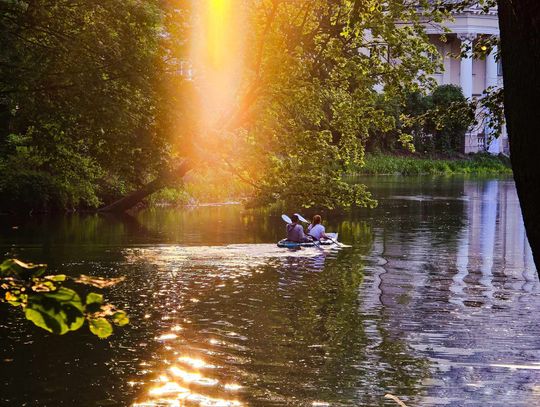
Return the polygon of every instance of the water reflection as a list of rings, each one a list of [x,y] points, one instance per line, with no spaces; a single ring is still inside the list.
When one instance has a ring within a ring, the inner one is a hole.
[[[382,227],[376,230],[373,253],[389,261],[385,265],[366,267],[366,284],[361,289],[373,293],[360,308],[387,314],[384,324],[394,335],[407,338],[407,343],[433,363],[432,374],[423,384],[427,394],[415,400],[415,405],[464,405],[469,398],[471,405],[535,405],[540,403],[537,390],[540,378],[537,367],[540,362],[539,334],[536,322],[531,327],[531,310],[539,307],[539,285],[530,250],[526,238],[514,185],[511,181],[489,180],[480,182],[472,180],[456,185],[455,190],[446,190],[444,195],[412,194],[405,200],[402,196],[392,195],[392,200],[385,209],[389,218]],[[407,201],[407,209],[416,208],[412,221],[415,225],[403,226],[412,219],[402,219],[399,214],[404,209],[400,202]],[[526,402],[515,397],[521,392],[526,393]],[[407,229],[407,235],[402,235],[402,228]]]
[[[186,306],[195,307],[201,300],[192,296],[203,297],[204,305],[221,303],[226,299],[238,297],[244,284],[243,279],[249,279],[267,267],[279,270],[278,290],[284,290],[304,273],[322,271],[326,257],[335,258],[339,248],[317,249],[313,248],[293,251],[280,249],[274,244],[236,245],[205,247],[171,247],[127,249],[125,255],[128,262],[135,264],[150,263],[160,271],[180,280],[184,286],[176,290],[177,303],[161,311],[159,318],[172,324],[183,323],[187,326],[173,325],[169,332],[160,333],[154,340],[166,344],[161,350],[163,363],[159,363],[150,371],[144,366],[145,374],[155,377],[148,380],[151,384],[134,406],[167,406],[172,405],[235,406],[244,404],[233,396],[243,388],[240,384],[231,380],[220,360],[220,355],[225,356],[227,364],[245,364],[250,361],[242,356],[232,357],[231,349],[247,354],[250,349],[242,344],[249,340],[244,332],[235,332],[234,329],[245,328],[244,323],[254,323],[246,316],[241,324],[231,322],[228,318],[238,319],[242,313],[237,310],[226,316],[214,308],[217,318],[211,318],[213,313],[203,313],[207,316],[202,321],[206,327],[197,332],[192,326],[193,322],[185,319],[179,322],[179,315],[186,313]],[[212,301],[208,297],[223,289],[231,288],[230,281],[234,287],[232,294],[219,294],[220,301]],[[249,374],[241,369],[234,376],[243,377]],[[205,270],[205,278],[201,280],[200,269]],[[250,296],[256,296],[256,292],[249,292]],[[254,297],[250,302],[258,303]],[[190,284],[198,285],[195,290]]]
[[[378,382],[382,380],[402,390],[404,394],[417,394],[417,384],[426,374],[426,360],[410,356],[407,345],[382,326],[378,317],[374,327],[380,340],[376,344],[368,340],[371,335],[366,330],[365,316],[358,312],[358,295],[364,278],[361,258],[370,258],[372,232],[363,222],[348,222],[349,228],[364,232],[356,237],[363,241],[364,250],[350,251],[335,249],[290,251],[276,248],[275,244],[257,245],[233,245],[213,247],[160,247],[125,250],[125,257],[134,265],[150,264],[163,278],[170,277],[161,289],[174,294],[175,302],[154,307],[153,319],[161,319],[161,324],[182,325],[181,329],[163,331],[154,339],[163,344],[158,350],[159,358],[151,357],[151,370],[145,365],[139,400],[135,406],[176,405],[183,402],[202,405],[271,404],[299,404],[328,405],[348,400],[367,405],[374,403],[382,396]],[[373,388],[372,392],[358,392],[358,385]],[[191,301],[196,294],[198,301]],[[376,368],[380,360],[384,364]]]
[[[77,215],[70,218],[18,222],[19,228],[14,231],[11,219],[0,219],[0,244],[5,252],[40,261],[54,260],[53,266],[73,275],[128,276],[125,282],[107,291],[107,298],[129,311],[132,323],[104,342],[82,332],[60,338],[43,335],[11,313],[0,325],[1,384],[0,404],[11,405],[165,406],[278,405],[395,405],[383,395],[393,393],[412,406],[513,405],[540,405],[540,297],[540,289],[525,236],[513,183],[503,180],[384,178],[368,180],[381,205],[376,210],[328,215],[328,230],[337,231],[351,249],[305,249],[297,251],[276,248],[275,242],[283,235],[283,224],[276,214],[245,212],[238,206],[203,208],[186,211],[163,209],[139,212],[135,217],[119,219]]]

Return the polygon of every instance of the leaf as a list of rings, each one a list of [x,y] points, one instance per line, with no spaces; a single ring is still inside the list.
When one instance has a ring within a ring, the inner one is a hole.
[[[84,322],[83,305],[79,296],[75,291],[67,288],[61,287],[57,291],[45,293],[39,293],[28,295],[28,301],[25,310],[25,316],[36,325],[52,333],[61,335],[78,329],[82,326]]]
[[[11,276],[23,279],[29,279],[30,277],[34,277],[42,275],[45,271],[47,266],[44,264],[38,264],[26,263],[21,261],[17,259],[7,259],[0,264],[0,276],[6,277]]]
[[[101,306],[103,302],[103,295],[96,293],[92,292],[87,295],[86,302],[86,311],[89,313],[95,313],[100,311],[101,310]]]
[[[77,278],[73,280],[76,282],[82,284],[90,285],[99,288],[104,288],[112,286],[117,284],[125,280],[125,277],[109,278],[93,277],[85,275],[81,275]]]
[[[90,331],[95,335],[102,339],[106,338],[113,333],[113,329],[111,324],[104,318],[98,318],[96,319],[89,319],[89,325]]]
[[[0,263],[0,275],[5,276],[9,275],[8,273],[11,269],[14,263],[13,259],[7,259]]]
[[[26,263],[21,261],[17,259],[13,259],[14,265],[18,266],[20,269],[19,273],[21,273],[28,276],[38,276],[42,275],[45,271],[47,266],[45,265],[47,264],[40,264]]]
[[[67,276],[63,274],[59,274],[55,275],[50,275],[43,277],[46,279],[56,282],[62,282],[66,280],[67,278]]]
[[[57,288],[55,284],[51,281],[44,281],[41,279],[34,279],[38,281],[32,286],[32,290],[35,292],[51,292],[56,290]]]
[[[41,310],[37,310],[32,308],[25,308],[25,316],[28,320],[32,321],[35,325],[48,331],[52,333],[58,334],[62,334],[68,331],[65,327],[65,324],[63,325],[55,318],[48,314],[48,313]]]
[[[94,303],[101,304],[103,303],[103,295],[98,293],[97,293],[92,292],[87,295],[86,302],[87,305],[90,304]]]
[[[17,306],[22,305],[22,296],[20,293],[16,294],[13,293],[9,291],[8,290],[5,294],[5,300],[10,304],[13,306]]]
[[[129,319],[124,311],[116,311],[112,316],[113,321],[116,325],[121,326],[123,326],[129,323]]]

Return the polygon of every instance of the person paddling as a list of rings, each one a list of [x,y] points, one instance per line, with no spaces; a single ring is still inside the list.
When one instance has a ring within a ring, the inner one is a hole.
[[[291,223],[286,225],[287,236],[287,240],[298,243],[307,242],[312,241],[307,237],[305,236],[303,228],[299,222],[298,216],[296,214],[291,216]]]
[[[316,214],[313,218],[312,222],[308,227],[308,235],[312,237],[315,240],[319,241],[321,238],[330,239],[330,237],[325,234],[325,228],[321,223],[321,216]]]

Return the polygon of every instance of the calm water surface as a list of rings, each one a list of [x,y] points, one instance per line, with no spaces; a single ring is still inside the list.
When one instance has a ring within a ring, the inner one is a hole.
[[[121,218],[92,215],[18,220],[0,216],[0,249],[4,255],[48,263],[53,270],[73,275],[126,276],[126,281],[105,292],[107,299],[129,311],[132,323],[107,340],[98,340],[85,330],[58,338],[31,326],[18,313],[0,306],[0,406],[281,406],[396,406],[394,401],[383,398],[387,392],[398,396],[410,406],[540,406],[540,287],[524,231],[512,180],[466,180],[458,178],[378,178],[368,179],[380,207],[330,218],[326,230],[335,231],[352,248],[291,251],[274,246],[285,228],[278,214],[245,211],[239,206],[207,207],[190,210],[156,209]]]

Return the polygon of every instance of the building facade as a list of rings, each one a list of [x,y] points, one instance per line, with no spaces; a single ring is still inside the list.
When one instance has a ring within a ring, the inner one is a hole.
[[[486,88],[502,86],[502,71],[500,63],[496,59],[497,50],[493,50],[485,59],[477,59],[470,56],[466,58],[459,58],[460,51],[464,48],[472,49],[473,44],[482,36],[499,36],[499,30],[497,10],[493,8],[487,15],[478,7],[471,7],[462,13],[456,14],[454,20],[448,22],[444,25],[450,32],[445,32],[441,26],[427,26],[426,31],[441,55],[444,69],[434,76],[439,85],[452,84],[461,87],[466,98],[480,98]],[[465,140],[465,153],[471,153],[487,151],[493,154],[498,154],[502,153],[508,155],[509,151],[508,139],[506,131],[498,138],[490,137],[490,129],[478,126],[469,130]],[[440,36],[445,33],[446,42],[442,41]]]

